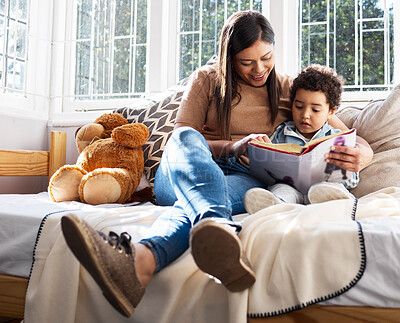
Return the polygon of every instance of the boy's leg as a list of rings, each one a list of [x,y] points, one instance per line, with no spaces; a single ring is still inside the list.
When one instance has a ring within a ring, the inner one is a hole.
[[[246,209],[248,213],[252,214],[264,208],[274,205],[284,203],[291,203],[304,204],[304,196],[297,190],[291,186],[286,184],[279,183],[268,187],[269,191],[261,188],[254,188],[246,192],[244,199],[244,204]]]

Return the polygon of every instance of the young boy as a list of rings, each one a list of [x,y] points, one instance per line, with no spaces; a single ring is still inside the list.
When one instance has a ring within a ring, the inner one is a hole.
[[[292,115],[293,121],[287,121],[278,126],[270,138],[272,143],[295,143],[304,146],[308,141],[333,134],[341,131],[330,126],[327,122],[334,114],[340,103],[342,88],[342,79],[333,69],[323,66],[314,64],[302,70],[293,82],[290,95],[292,103]],[[248,191],[244,198],[244,204],[247,211],[253,213],[263,208],[284,202],[301,204],[316,203],[328,200],[348,198],[355,198],[346,190],[357,186],[359,179],[358,173],[353,173],[352,178],[347,178],[343,172],[343,178],[347,179],[341,183],[330,183],[324,182],[313,185],[308,192],[308,196],[304,196],[297,190],[288,184],[280,183],[270,186],[267,190],[260,188],[255,188]],[[324,196],[318,196],[319,191],[323,191]]]

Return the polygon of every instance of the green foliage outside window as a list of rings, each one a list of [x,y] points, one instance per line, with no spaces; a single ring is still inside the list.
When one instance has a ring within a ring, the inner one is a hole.
[[[301,68],[313,63],[328,65],[336,69],[345,79],[345,89],[352,91],[379,90],[388,90],[393,84],[394,58],[393,5],[393,1],[387,1],[386,8],[384,0],[340,0],[332,1],[302,0],[300,8],[300,58]]]

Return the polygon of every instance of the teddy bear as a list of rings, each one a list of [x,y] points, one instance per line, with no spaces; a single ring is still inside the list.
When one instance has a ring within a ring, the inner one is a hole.
[[[50,179],[48,190],[51,199],[56,202],[65,201],[79,201],[93,205],[109,203],[126,203],[134,200],[134,192],[138,188],[142,178],[144,167],[144,160],[142,147],[147,141],[149,134],[148,127],[140,123],[129,123],[120,113],[105,113],[93,122],[78,129],[75,135],[79,155],[75,165],[65,165],[58,169]],[[147,197],[149,187],[144,187]]]

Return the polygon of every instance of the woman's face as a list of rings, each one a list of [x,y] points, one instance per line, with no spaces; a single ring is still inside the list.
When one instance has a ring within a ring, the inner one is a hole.
[[[251,46],[236,54],[233,58],[233,65],[237,74],[247,83],[255,87],[259,87],[264,85],[275,63],[274,56],[274,45],[263,41],[264,40],[259,39]]]

